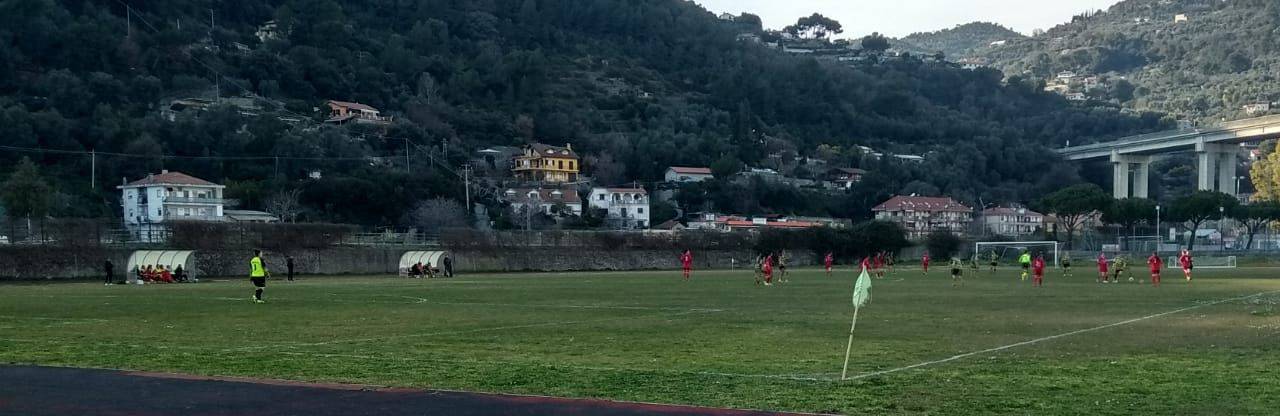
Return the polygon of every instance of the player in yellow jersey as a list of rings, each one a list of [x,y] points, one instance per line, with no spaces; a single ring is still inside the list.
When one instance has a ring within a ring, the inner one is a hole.
[[[263,293],[266,286],[266,281],[270,274],[266,269],[262,258],[262,254],[260,250],[254,250],[254,256],[250,261],[250,279],[255,288],[253,299],[254,303],[266,303],[263,299]]]

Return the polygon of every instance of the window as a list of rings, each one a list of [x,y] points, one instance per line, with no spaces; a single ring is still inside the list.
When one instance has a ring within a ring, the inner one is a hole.
[[[574,161],[570,161],[569,164],[569,168],[570,170],[574,170],[575,168],[575,163]]]
[[[601,201],[605,201],[606,197],[606,195],[604,194],[599,194],[598,196],[598,200]]]
[[[564,161],[558,161],[557,165],[559,170],[560,169],[563,170],[564,168]]]
[[[637,208],[636,211],[637,214],[643,214],[644,212],[644,208]]]

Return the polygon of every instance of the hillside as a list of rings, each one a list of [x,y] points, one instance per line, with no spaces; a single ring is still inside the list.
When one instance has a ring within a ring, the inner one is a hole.
[[[1104,12],[1080,16],[1041,35],[1009,43],[1001,47],[980,51],[977,55],[1010,74],[1023,74],[1041,79],[1049,79],[1062,71],[1072,71],[1083,76],[1094,75],[1101,77],[1101,87],[1080,90],[1092,98],[1112,101],[1133,109],[1158,111],[1197,121],[1232,119],[1267,114],[1271,103],[1280,100],[1280,84],[1275,75],[1280,68],[1280,31],[1274,30],[1280,23],[1280,3],[1263,0],[1126,0]],[[1268,104],[1247,108],[1251,104]]]
[[[0,4],[0,131],[9,146],[85,153],[0,153],[2,176],[23,156],[32,156],[57,187],[52,215],[118,215],[118,196],[111,183],[86,186],[95,161],[97,178],[134,178],[168,167],[229,185],[226,192],[248,209],[264,209],[270,196],[300,190],[304,220],[404,226],[415,203],[438,196],[462,200],[459,177],[440,168],[471,162],[476,150],[538,141],[571,145],[584,157],[585,173],[606,184],[657,181],[667,166],[745,165],[775,167],[794,176],[814,175],[804,162],[820,159],[831,165],[872,167],[866,184],[845,195],[819,195],[749,183],[715,189],[703,196],[725,211],[799,213],[856,217],[893,192],[945,193],[969,201],[1023,201],[1076,178],[1075,168],[1057,161],[1046,148],[1167,127],[1158,115],[1129,116],[1105,105],[1074,105],[1027,82],[1002,82],[1003,74],[990,70],[972,71],[911,58],[861,66],[790,55],[738,37],[759,30],[758,18],[726,22],[690,2],[679,0],[595,0],[394,1],[272,0],[244,4],[190,0],[116,2],[34,0]],[[327,98],[373,105],[394,120],[385,130],[323,125]],[[923,165],[868,161],[857,149],[861,144],[885,151],[926,155]],[[171,112],[175,98],[220,101],[206,111]],[[484,181],[498,182],[504,173],[480,171]]]
[[[900,39],[900,41],[926,51],[939,51],[950,57],[961,58],[971,56],[982,49],[987,48],[999,43],[1022,39],[1026,36],[998,24],[983,22],[974,22],[939,31],[914,33]]]

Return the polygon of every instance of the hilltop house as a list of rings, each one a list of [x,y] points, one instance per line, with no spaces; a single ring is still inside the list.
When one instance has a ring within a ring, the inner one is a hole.
[[[604,211],[606,223],[617,229],[644,229],[649,227],[650,210],[648,194],[645,189],[637,187],[633,188],[610,188],[598,187],[592,189],[589,197],[588,203],[591,208]]]
[[[560,147],[537,143],[525,147],[523,153],[513,157],[512,168],[513,175],[519,180],[534,182],[564,183],[577,181],[581,165],[579,156],[573,151],[571,144],[564,147]]]
[[[367,124],[388,125],[392,122],[392,118],[381,116],[379,110],[373,107],[360,103],[330,100],[325,103],[330,109],[329,118],[325,120],[325,123],[336,124],[345,124],[349,122],[354,122],[360,124]]]
[[[935,231],[943,231],[962,236],[972,221],[973,213],[972,209],[947,197],[894,196],[889,200],[873,208],[876,220],[897,223],[906,230],[909,238],[920,239]]]
[[[865,170],[854,168],[832,168],[826,172],[826,180],[830,183],[832,188],[845,189],[850,189],[855,184],[861,181],[863,177],[867,172]]]
[[[700,167],[673,167],[668,168],[664,177],[665,181],[671,183],[676,183],[699,182],[714,179],[711,169]]]

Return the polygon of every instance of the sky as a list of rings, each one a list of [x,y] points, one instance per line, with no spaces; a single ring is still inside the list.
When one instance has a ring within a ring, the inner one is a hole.
[[[869,0],[694,0],[715,13],[728,12],[736,15],[742,12],[757,14],[761,17],[766,28],[778,29],[794,23],[798,18],[817,12],[841,22],[845,32],[838,37],[859,37],[876,31],[892,37],[902,37],[914,32],[934,31],[976,21],[995,22],[1028,35],[1035,29],[1047,29],[1070,20],[1072,16],[1088,10],[1106,9],[1120,0]]]

